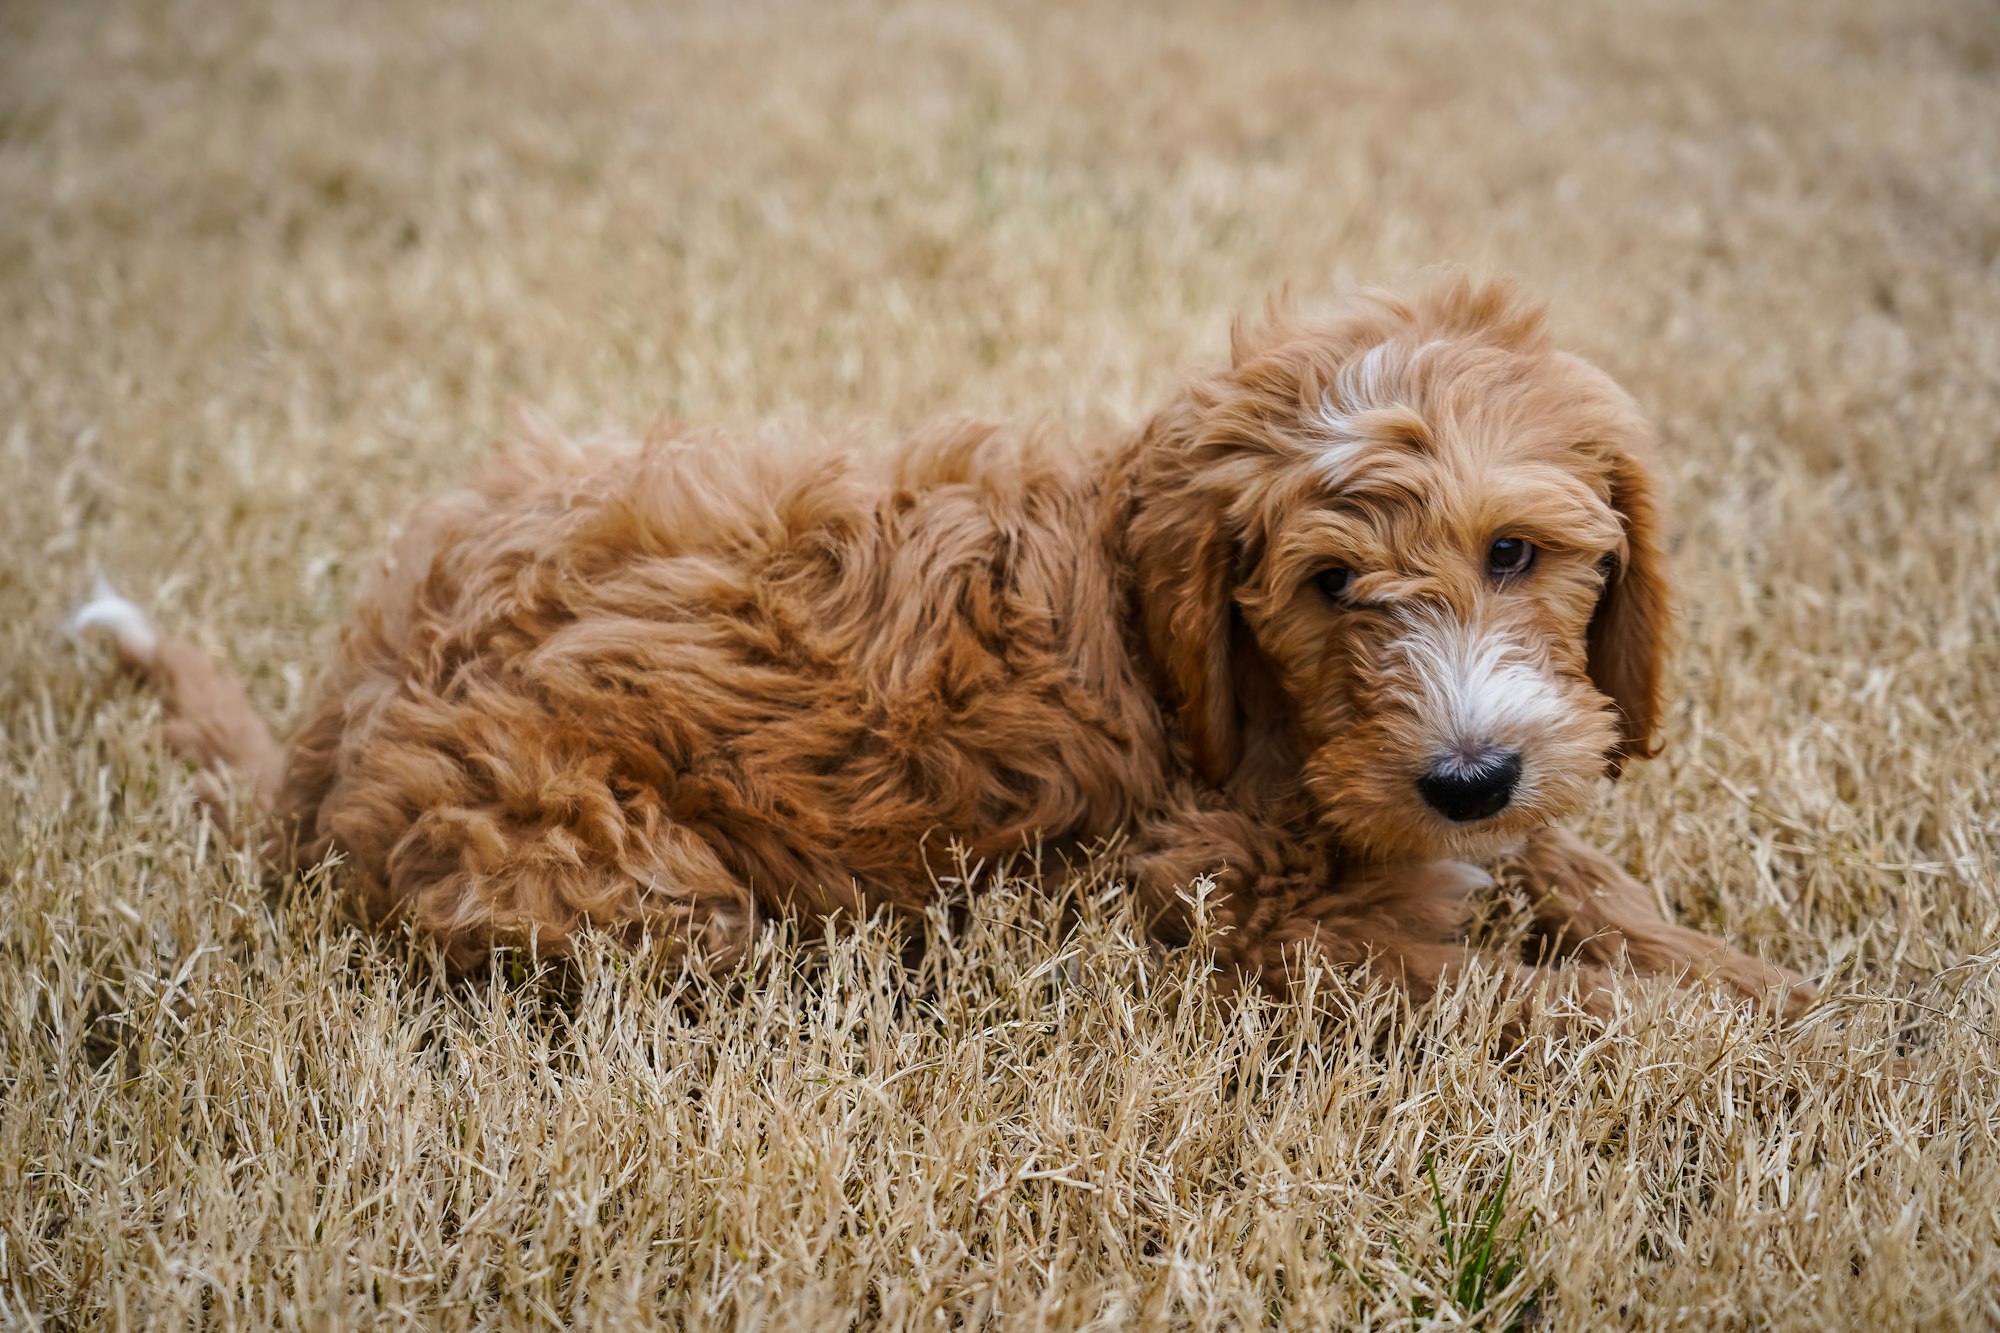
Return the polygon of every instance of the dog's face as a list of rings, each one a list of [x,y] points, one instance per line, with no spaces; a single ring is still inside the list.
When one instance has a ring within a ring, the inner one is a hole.
[[[1666,612],[1645,428],[1627,397],[1598,371],[1549,347],[1538,312],[1517,305],[1507,290],[1458,281],[1408,303],[1381,296],[1322,326],[1279,321],[1239,338],[1231,372],[1197,384],[1154,423],[1132,528],[1149,637],[1170,681],[1196,762],[1219,784],[1250,770],[1290,769],[1346,845],[1372,856],[1480,855],[1574,810],[1627,756],[1650,753]]]

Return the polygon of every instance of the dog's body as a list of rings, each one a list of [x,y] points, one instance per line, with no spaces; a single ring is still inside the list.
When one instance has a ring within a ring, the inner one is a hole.
[[[1643,422],[1604,375],[1550,348],[1538,316],[1501,289],[1455,280],[1408,302],[1371,296],[1325,324],[1239,329],[1233,367],[1195,381],[1139,434],[1096,451],[1054,450],[986,426],[943,426],[879,462],[793,445],[675,434],[625,446],[527,446],[412,517],[383,576],[355,610],[315,706],[284,752],[269,741],[233,681],[114,601],[85,616],[118,629],[122,657],[162,689],[178,745],[214,768],[246,769],[304,865],[337,848],[369,917],[415,923],[463,967],[510,941],[559,951],[584,924],[691,944],[724,961],[746,946],[759,912],[918,908],[933,892],[928,864],[952,841],[985,858],[1043,842],[1113,845],[1143,914],[1168,939],[1184,936],[1189,882],[1213,873],[1224,972],[1281,981],[1293,959],[1373,965],[1421,995],[1465,963],[1466,896],[1486,879],[1459,859],[1521,846],[1544,939],[1594,968],[1613,962],[1805,1002],[1798,978],[1661,919],[1648,892],[1554,825],[1627,757],[1651,752],[1666,606]],[[1545,979],[1516,960],[1488,959],[1532,991]]]
[[[976,858],[1024,850],[1037,838],[1099,838],[1190,795],[1172,781],[1170,725],[1124,643],[1104,487],[1084,471],[975,426],[940,431],[879,470],[850,455],[761,450],[727,438],[670,438],[622,448],[527,450],[418,512],[386,577],[353,619],[334,678],[296,740],[276,808],[305,831],[303,859],[343,849],[373,915],[405,915],[471,957],[532,930],[557,949],[577,924],[641,925],[666,938],[694,932],[711,955],[741,948],[759,909],[821,915],[868,905],[919,906],[929,891],[924,859],[961,840]]]

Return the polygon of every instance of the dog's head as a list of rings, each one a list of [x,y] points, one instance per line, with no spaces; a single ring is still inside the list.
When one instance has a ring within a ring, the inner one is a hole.
[[[1452,277],[1412,299],[1370,293],[1328,322],[1304,323],[1282,315],[1236,330],[1232,368],[1194,382],[1150,424],[1134,459],[1128,539],[1145,636],[1199,769],[1216,784],[1298,780],[1345,844],[1368,855],[1479,855],[1579,807],[1601,775],[1654,750],[1667,605],[1649,430],[1631,401],[1604,373],[1550,346],[1540,309],[1519,302],[1508,287]]]

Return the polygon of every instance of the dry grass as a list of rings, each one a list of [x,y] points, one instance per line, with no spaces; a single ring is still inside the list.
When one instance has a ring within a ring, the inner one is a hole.
[[[443,1325],[1252,1326],[1990,1327],[1999,1322],[2000,842],[2000,14],[1984,4],[1906,3],[1122,6],[460,4],[25,3],[0,17],[0,1324]],[[1553,297],[1564,336],[1619,374],[1661,420],[1680,490],[1685,620],[1668,754],[1610,795],[1589,823],[1683,913],[1825,979],[1831,1000],[1794,1034],[1719,1007],[1644,998],[1600,1040],[1492,1051],[1493,1000],[1476,989],[1414,1019],[1375,996],[1327,1026],[1279,1004],[1218,1010],[1179,957],[1146,950],[1104,883],[1058,874],[1043,891],[984,869],[975,913],[910,964],[880,927],[773,931],[740,986],[655,975],[595,953],[562,976],[449,988],[404,948],[343,929],[315,883],[268,902],[246,862],[209,838],[139,699],[54,628],[98,567],[243,666],[274,715],[292,717],[363,562],[418,490],[461,473],[519,400],[575,430],[659,414],[737,424],[786,413],[882,434],[946,408],[1051,417],[1080,432],[1134,419],[1191,360],[1219,354],[1228,315],[1288,281],[1305,302],[1442,258],[1513,269]],[[1495,1281],[1464,1283],[1482,1216]]]

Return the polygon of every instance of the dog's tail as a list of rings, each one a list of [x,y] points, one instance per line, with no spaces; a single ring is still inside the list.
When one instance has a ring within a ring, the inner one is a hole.
[[[214,817],[227,828],[227,793],[232,780],[252,785],[259,810],[267,813],[273,808],[283,770],[283,753],[249,699],[238,677],[193,645],[162,634],[146,614],[100,579],[91,599],[68,621],[71,632],[108,631],[121,667],[160,697],[165,717],[161,734],[171,750],[197,765],[196,789]]]

